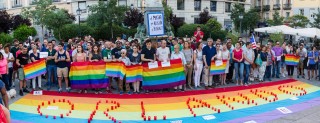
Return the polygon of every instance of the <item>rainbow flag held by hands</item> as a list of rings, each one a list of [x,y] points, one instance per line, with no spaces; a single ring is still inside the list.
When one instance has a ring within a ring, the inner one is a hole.
[[[71,88],[76,89],[99,88],[104,88],[108,87],[109,81],[108,77],[105,76],[105,65],[106,65],[104,61],[100,61],[98,62],[73,62],[71,65],[69,76],[71,85]]]
[[[30,63],[24,66],[23,68],[25,75],[25,79],[27,80],[32,79],[36,77],[46,73],[46,64],[45,59],[41,59],[35,62],[31,63]]]
[[[285,61],[286,65],[288,65],[297,66],[299,62],[300,58],[301,57],[294,55],[290,54],[286,54],[288,55],[285,55]]]
[[[170,60],[170,67],[161,67],[161,62],[158,62],[158,68],[149,69],[148,64],[149,63],[144,63],[143,66],[143,81],[142,83],[143,89],[149,90],[158,89],[170,88],[181,85],[186,83],[186,79],[184,71],[184,67],[182,64],[182,63],[181,59]]]
[[[126,73],[125,71],[126,75],[126,83],[136,82],[138,81],[142,81],[142,73],[143,69],[142,65],[133,65],[129,66],[126,66]]]
[[[210,71],[210,75],[220,75],[225,73],[226,68],[227,64],[227,60],[223,60],[222,63],[223,64],[218,65],[217,66],[215,61],[211,61]]]
[[[122,62],[109,62],[105,63],[105,75],[109,77],[120,77],[120,78],[122,81],[125,75],[126,67],[124,63]]]

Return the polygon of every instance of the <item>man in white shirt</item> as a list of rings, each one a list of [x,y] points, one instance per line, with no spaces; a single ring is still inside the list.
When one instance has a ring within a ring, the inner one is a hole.
[[[161,47],[157,48],[156,54],[157,58],[157,60],[162,62],[166,61],[170,61],[170,51],[168,47],[166,47],[166,42],[167,41],[163,40],[161,42]]]
[[[8,82],[9,82],[7,86],[6,84],[6,89],[9,90],[10,90],[11,87],[13,82],[12,83],[13,68],[14,57],[12,53],[10,53],[10,45],[6,45],[4,48],[4,50],[0,52],[2,53],[4,58],[6,58],[9,63],[8,64],[8,71],[9,69],[8,78]]]

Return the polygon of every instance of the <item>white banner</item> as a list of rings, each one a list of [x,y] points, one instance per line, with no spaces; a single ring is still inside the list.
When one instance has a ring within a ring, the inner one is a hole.
[[[148,26],[149,36],[155,36],[164,35],[164,18],[162,13],[149,13],[148,16]]]

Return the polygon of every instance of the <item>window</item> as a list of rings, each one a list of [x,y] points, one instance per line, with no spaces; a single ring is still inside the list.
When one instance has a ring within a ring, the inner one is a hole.
[[[286,18],[289,18],[290,16],[290,12],[286,12]]]
[[[261,6],[260,3],[261,5],[261,0],[257,0],[256,5],[257,6]]]
[[[268,20],[269,18],[269,13],[266,13],[265,15],[265,19]]]
[[[185,0],[177,0],[177,10],[184,10],[184,6]]]
[[[285,0],[286,2],[286,4],[291,4],[291,0]]]
[[[184,17],[183,17],[177,17],[177,20],[183,21],[184,23],[185,19]]]
[[[13,9],[15,7],[21,7],[22,6],[21,1],[22,0],[12,0],[12,5]]]
[[[200,24],[200,18],[199,17],[195,17],[194,20],[194,24]]]
[[[194,0],[194,10],[197,11],[201,11],[201,0]]]
[[[3,0],[0,0],[0,10],[3,9],[5,9],[5,4]]]
[[[217,6],[217,1],[210,1],[210,11],[212,11],[216,12]]]
[[[231,12],[231,3],[226,2],[225,5],[225,12]]]
[[[299,9],[300,15],[304,15],[304,9]]]
[[[280,0],[276,0],[276,4],[280,4]]]
[[[118,0],[118,5],[121,6],[127,6],[127,0]]]
[[[264,5],[270,5],[270,0],[266,0],[266,4]]]
[[[86,1],[80,1],[78,2],[79,6],[79,7],[82,13],[86,13],[87,12],[87,8]]]

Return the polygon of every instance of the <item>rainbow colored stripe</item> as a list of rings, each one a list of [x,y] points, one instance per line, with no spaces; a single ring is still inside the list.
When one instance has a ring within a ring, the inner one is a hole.
[[[148,68],[148,64],[146,63],[143,64],[143,81],[142,83],[143,89],[149,90],[154,89],[158,89],[169,88],[184,84],[185,84],[186,80],[184,70],[181,59],[170,60],[171,67],[161,67],[161,62],[158,62],[158,68],[150,69]]]
[[[126,66],[126,73],[125,71],[126,75],[126,82],[129,83],[133,82],[142,81],[142,73],[143,69],[142,65],[133,65],[129,66]]]
[[[285,61],[286,65],[288,65],[297,66],[299,62],[300,58],[301,57],[294,55],[290,54],[286,54],[288,55],[285,55]]]
[[[105,75],[111,77],[120,77],[120,79],[123,79],[125,75],[126,67],[124,63],[122,62],[107,62],[105,66]]]
[[[43,95],[35,96],[31,94],[27,94],[19,100],[10,105],[10,110],[11,118],[13,123],[28,123],[32,122],[43,123],[88,123],[88,119],[93,111],[97,111],[93,117],[92,123],[98,123],[113,122],[111,117],[115,118],[117,123],[120,121],[124,123],[135,123],[145,121],[141,116],[142,112],[142,101],[145,112],[147,119],[150,115],[152,123],[165,123],[179,121],[186,123],[211,123],[216,122],[241,123],[252,120],[259,122],[267,122],[281,117],[288,116],[279,112],[276,108],[281,107],[286,107],[294,113],[309,109],[320,105],[320,88],[306,83],[291,79],[266,83],[253,84],[247,87],[242,86],[218,88],[207,90],[195,90],[183,92],[169,93],[165,93],[137,94],[133,95],[105,94],[90,94],[66,93],[61,93],[50,91],[43,91]],[[202,116],[214,115],[216,119],[206,120]],[[121,105],[117,109],[111,110],[111,106],[115,107],[116,104],[110,102],[115,101]],[[58,106],[58,110],[49,110],[48,106]],[[42,113],[42,117],[37,111],[38,105]],[[291,97],[297,97],[299,100],[292,100]],[[72,110],[70,104],[74,104],[74,110]],[[162,120],[165,114],[167,120]],[[108,117],[104,113],[108,110]],[[157,121],[154,120],[154,116],[157,116]],[[70,116],[65,116],[67,112]],[[54,115],[57,119],[52,119]],[[61,113],[64,117],[60,118]],[[193,114],[197,114],[195,118]],[[44,117],[48,114],[48,118]],[[220,114],[218,111],[220,108]],[[50,105],[48,103],[50,100]]]
[[[46,64],[45,59],[41,59],[37,61],[36,62],[30,63],[24,66],[23,68],[25,75],[25,79],[29,80],[46,73]]]
[[[218,66],[215,65],[215,61],[211,61],[210,71],[210,75],[217,75],[224,74],[226,69],[227,64],[227,60],[224,60],[222,65]]]
[[[98,62],[73,62],[71,65],[69,76],[71,84],[71,88],[76,89],[99,88],[104,88],[108,87],[109,80],[108,79],[105,75],[105,62],[101,61]]]

